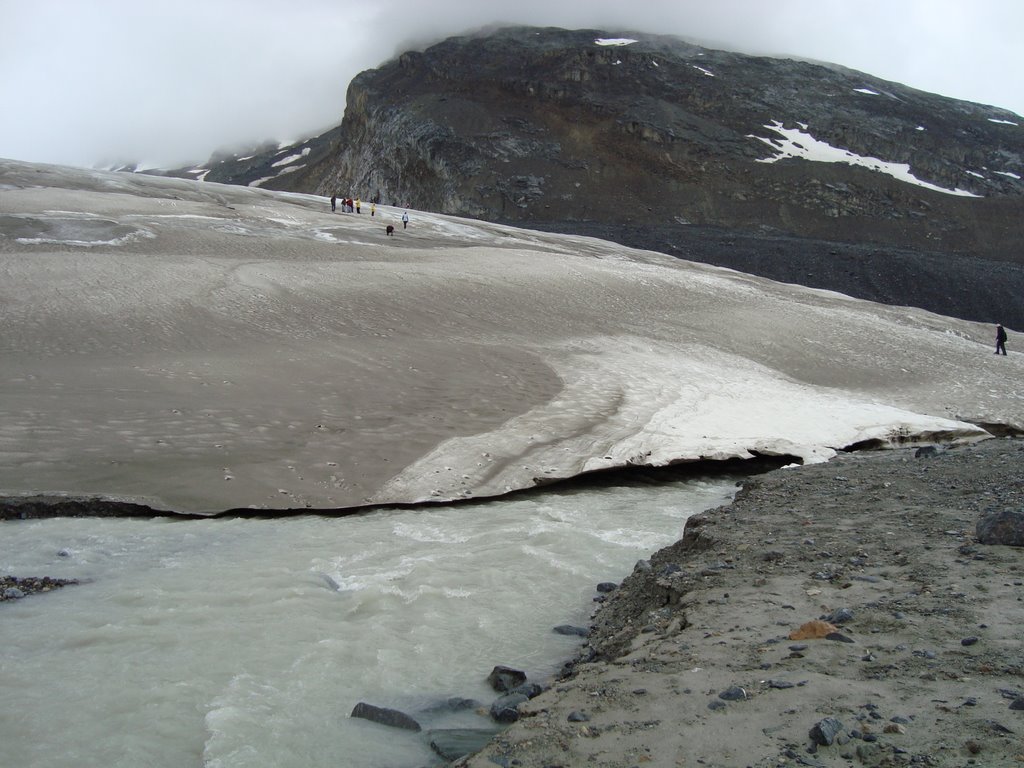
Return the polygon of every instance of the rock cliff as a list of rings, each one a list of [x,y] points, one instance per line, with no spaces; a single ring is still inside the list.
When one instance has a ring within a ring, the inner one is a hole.
[[[836,66],[781,58],[758,57],[700,47],[671,37],[592,30],[505,28],[449,39],[421,51],[412,51],[351,81],[342,126],[316,139],[301,168],[263,183],[267,187],[329,194],[336,192],[406,206],[551,230],[588,234],[773,277],[896,304],[912,304],[943,313],[1024,327],[1014,299],[1024,287],[1018,244],[1024,234],[1024,119],[1005,110],[938,96]],[[233,180],[227,165],[214,180]]]

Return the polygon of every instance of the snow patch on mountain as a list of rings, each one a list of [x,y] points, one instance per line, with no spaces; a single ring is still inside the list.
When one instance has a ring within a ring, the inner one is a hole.
[[[755,138],[771,147],[776,154],[771,157],[757,159],[763,163],[772,163],[789,158],[796,158],[816,162],[843,163],[864,167],[890,176],[900,181],[947,194],[968,197],[980,197],[982,196],[959,188],[949,189],[921,180],[911,173],[909,164],[889,162],[878,158],[858,155],[848,150],[833,146],[814,137],[809,133],[799,128],[785,128],[780,121],[774,121],[764,127],[778,134],[783,138],[768,138],[750,134],[749,138]]]
[[[304,147],[301,152],[289,155],[271,164],[271,167],[281,167],[298,161],[308,156],[311,151],[309,147]]]

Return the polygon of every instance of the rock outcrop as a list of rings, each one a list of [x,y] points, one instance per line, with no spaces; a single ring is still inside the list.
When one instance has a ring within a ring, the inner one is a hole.
[[[1005,110],[934,95],[837,66],[790,59],[752,56],[700,47],[672,37],[593,30],[506,28],[446,40],[421,51],[412,51],[351,81],[343,125],[307,143],[240,166],[238,182],[274,170],[264,187],[326,194],[341,192],[396,205],[512,223],[533,228],[590,235],[766,276],[895,304],[908,304],[964,318],[1024,327],[1024,316],[1009,318],[1024,283],[1019,245],[1024,235],[1024,119]],[[210,171],[210,180],[235,181],[228,164]],[[284,153],[296,159],[285,174]]]
[[[458,214],[526,223],[622,220],[625,224],[672,223],[771,231],[819,238],[880,243],[1016,257],[1006,234],[1018,226],[1024,134],[1011,112],[928,94],[839,67],[705,49],[668,37],[613,38],[605,31],[514,28],[477,36],[454,38],[355,77],[350,87],[337,160],[309,174],[321,193],[347,187],[390,202]],[[786,137],[822,158],[825,145],[864,160],[855,162],[778,161]],[[869,168],[880,161],[907,165],[913,183]],[[636,38],[629,44],[604,44]]]

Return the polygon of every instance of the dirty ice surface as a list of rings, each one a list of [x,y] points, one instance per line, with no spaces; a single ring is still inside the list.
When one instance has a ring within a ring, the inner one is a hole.
[[[408,230],[400,225],[401,210],[380,204],[376,215],[331,213],[327,199],[258,189],[0,161],[0,495],[52,493],[129,499],[171,510],[209,512],[233,508],[323,508],[487,496],[601,468],[770,453],[820,461],[859,441],[979,437],[981,423],[1024,425],[1024,356],[993,356],[993,328],[910,309],[883,306],[581,237],[561,236],[412,211]]]

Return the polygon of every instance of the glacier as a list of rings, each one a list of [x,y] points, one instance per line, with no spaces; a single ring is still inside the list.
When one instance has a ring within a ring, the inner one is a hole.
[[[544,233],[412,210],[408,230],[398,226],[404,208],[378,204],[376,214],[332,213],[326,198],[178,179],[0,160],[0,496],[46,495],[124,500],[179,512],[320,509],[489,497],[598,470],[769,455],[817,463],[849,447],[977,440],[1024,429],[1024,360],[1011,339],[1009,357],[993,356],[994,327],[909,308],[876,304],[584,237]]]

